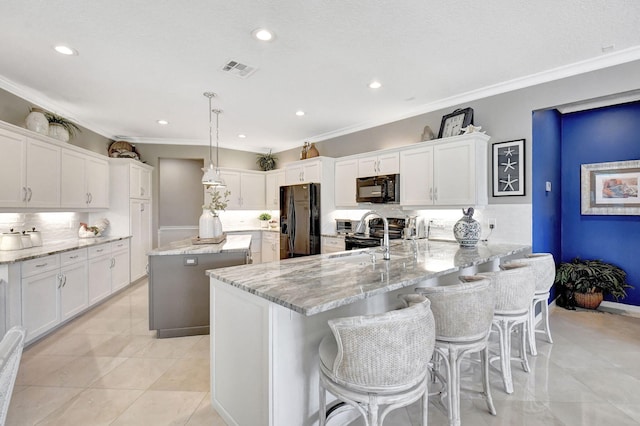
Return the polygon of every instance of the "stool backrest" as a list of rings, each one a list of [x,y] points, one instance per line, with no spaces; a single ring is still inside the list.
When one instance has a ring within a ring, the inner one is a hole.
[[[23,327],[12,327],[5,335],[0,342],[0,425],[4,425],[6,418],[11,397],[17,374],[24,345],[24,341],[26,333]]]
[[[484,272],[476,275],[490,279],[491,283],[495,290],[495,305],[494,314],[500,314],[513,315],[526,313],[531,305],[535,292],[535,280],[533,270],[530,266],[523,264],[514,264],[504,267],[507,269],[493,272]]]
[[[486,337],[489,332],[493,317],[494,303],[494,290],[489,279],[477,279],[472,282],[454,285],[419,288],[415,291],[428,298],[431,302],[431,308],[434,316],[436,327],[436,340],[441,341],[458,342],[479,340]]]
[[[412,386],[423,380],[427,372],[428,363],[432,355],[435,341],[434,321],[429,301],[425,299],[421,302],[406,308],[375,315],[359,316],[329,320],[329,325],[335,337],[338,347],[338,352],[332,370],[337,378],[349,384],[365,387],[385,388],[390,390]]]
[[[531,266],[533,269],[536,285],[536,292],[543,293],[549,291],[553,284],[555,279],[555,273],[556,273],[554,257],[549,253],[531,253],[520,259],[518,259],[505,263],[505,265],[509,265],[517,263],[525,264]]]

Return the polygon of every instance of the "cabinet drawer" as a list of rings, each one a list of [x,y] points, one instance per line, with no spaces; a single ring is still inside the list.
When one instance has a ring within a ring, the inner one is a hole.
[[[23,278],[27,277],[44,272],[54,270],[60,268],[60,256],[56,254],[40,258],[22,262],[22,276]]]
[[[60,254],[61,260],[61,265],[64,266],[78,262],[86,261],[88,255],[87,248],[82,248],[84,249],[79,249],[63,253]]]
[[[94,246],[88,248],[89,258],[91,259],[102,256],[106,255],[110,255],[111,252],[109,244],[102,244]]]
[[[112,254],[114,252],[128,250],[129,248],[129,241],[127,240],[118,240],[120,241],[115,241],[111,243],[111,250]]]

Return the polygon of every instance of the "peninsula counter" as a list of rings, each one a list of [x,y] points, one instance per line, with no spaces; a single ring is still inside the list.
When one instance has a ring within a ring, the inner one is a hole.
[[[389,311],[400,306],[396,295],[413,291],[413,287],[443,285],[457,282],[458,275],[471,274],[481,271],[495,270],[502,259],[518,257],[530,252],[530,246],[507,244],[479,245],[472,249],[460,249],[456,243],[417,240],[394,242],[391,247],[391,260],[383,261],[379,252],[366,249],[297,258],[262,264],[207,270],[211,283],[211,396],[213,406],[229,425],[317,425],[318,397],[318,345],[323,336],[330,331],[326,321],[332,318]]]

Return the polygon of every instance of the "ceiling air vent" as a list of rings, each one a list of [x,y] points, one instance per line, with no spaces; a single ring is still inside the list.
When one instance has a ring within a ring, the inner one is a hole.
[[[247,78],[254,73],[257,69],[244,64],[240,63],[236,61],[229,61],[223,66],[222,71],[226,73],[230,74],[243,79]]]

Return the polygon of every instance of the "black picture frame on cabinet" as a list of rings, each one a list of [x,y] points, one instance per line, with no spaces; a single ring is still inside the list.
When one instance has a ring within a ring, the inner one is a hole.
[[[441,125],[438,134],[438,138],[444,138],[452,136],[456,136],[462,133],[461,129],[473,124],[473,109],[469,107],[462,109],[457,109],[451,113],[443,116],[441,121]]]
[[[525,139],[509,141],[496,143],[492,145],[493,168],[492,166],[493,197],[504,196],[525,196]]]

